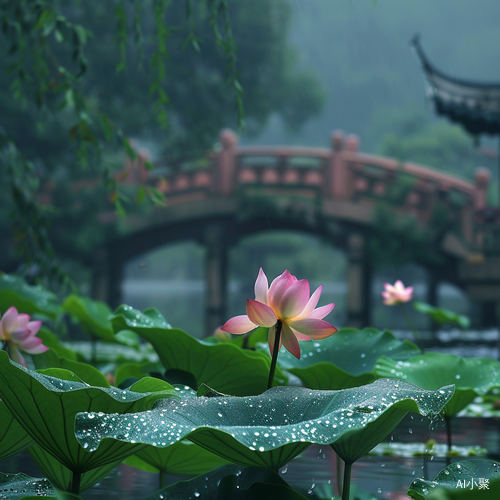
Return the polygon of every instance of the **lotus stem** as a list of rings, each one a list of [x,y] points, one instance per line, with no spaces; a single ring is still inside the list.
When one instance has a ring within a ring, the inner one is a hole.
[[[250,335],[252,332],[249,332],[243,336],[242,349],[249,349],[248,342],[249,344],[249,339]]]
[[[94,366],[96,364],[97,356],[97,340],[94,338],[92,338],[91,341],[91,362]]]
[[[451,417],[449,416],[445,416],[446,431],[447,435],[447,439],[448,453],[451,452],[452,446],[452,436],[451,421]]]
[[[279,319],[276,324],[274,345],[270,370],[267,389],[271,389],[273,381],[277,362],[278,355],[280,347],[280,340],[282,325],[282,323]]]
[[[350,498],[350,489],[351,475],[352,463],[345,462],[344,471],[343,485],[342,490],[342,500],[349,500]]]
[[[337,492],[338,496],[342,497],[342,484],[341,480],[342,474],[341,463],[341,459],[337,453],[336,456],[336,474]]]
[[[81,494],[80,493],[80,486],[82,473],[73,471],[72,478],[71,492],[77,495]]]
[[[159,488],[160,490],[164,488],[165,486],[165,480],[164,473],[161,469],[159,472]]]
[[[400,306],[411,329],[416,343],[423,353],[425,352],[425,348],[422,339],[420,335],[416,329],[412,320],[405,307],[403,303],[399,303]]]

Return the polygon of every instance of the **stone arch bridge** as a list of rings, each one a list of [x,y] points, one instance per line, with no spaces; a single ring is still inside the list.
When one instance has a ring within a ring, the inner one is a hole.
[[[500,264],[496,253],[500,224],[500,212],[486,207],[489,172],[485,169],[477,169],[473,183],[424,166],[358,152],[359,140],[353,135],[345,137],[339,130],[332,133],[330,149],[302,147],[238,147],[236,134],[226,129],[219,134],[220,147],[200,160],[160,163],[152,174],[159,172],[163,177],[154,177],[138,165],[131,169],[130,179],[153,185],[166,194],[168,205],[143,218],[128,216],[123,234],[95,253],[93,295],[115,306],[120,302],[124,263],[156,247],[184,240],[195,240],[206,248],[206,334],[225,321],[228,249],[245,236],[262,231],[282,229],[298,230],[318,235],[345,249],[348,260],[348,316],[350,325],[361,327],[369,324],[371,268],[366,238],[376,236],[376,214],[383,200],[386,211],[395,222],[411,216],[419,227],[428,229],[434,249],[446,258],[446,266],[432,268],[429,301],[434,302],[436,285],[439,280],[453,281],[464,288],[471,298],[479,301],[494,312],[500,312]],[[438,209],[446,216],[447,224],[433,233],[434,217]]]

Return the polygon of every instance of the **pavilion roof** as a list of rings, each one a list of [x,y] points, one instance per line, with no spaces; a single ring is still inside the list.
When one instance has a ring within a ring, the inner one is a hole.
[[[500,83],[485,83],[459,79],[445,74],[433,66],[424,53],[418,36],[414,36],[411,43],[425,73],[427,84],[426,92],[429,98],[433,100],[437,113],[448,117],[453,121],[460,123],[470,134],[477,135],[486,133],[495,135],[500,133]]]

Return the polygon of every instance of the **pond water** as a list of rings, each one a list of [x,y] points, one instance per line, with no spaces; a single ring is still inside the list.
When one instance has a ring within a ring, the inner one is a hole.
[[[414,478],[423,477],[430,480],[443,468],[447,465],[445,458],[372,456],[362,458],[353,465],[352,480],[360,487],[381,499],[407,499],[406,492]],[[312,495],[315,489],[327,487],[336,494],[337,490],[336,469],[337,471],[336,455],[330,447],[313,445],[301,456],[296,458],[280,470],[280,474],[292,487],[306,496]],[[90,500],[103,500],[113,498],[119,498],[125,500],[137,500],[158,490],[158,476],[122,464],[99,484],[83,493],[82,498]],[[487,448],[489,458],[500,459],[500,421],[493,418],[455,418],[453,424],[454,444],[462,446],[479,446]],[[424,443],[432,438],[438,443],[446,443],[446,433],[443,422],[434,430],[429,430],[429,420],[416,415],[409,414],[385,441],[397,443],[419,442]],[[7,473],[24,472],[30,475],[39,477],[43,476],[27,451],[0,462],[0,471]],[[171,484],[188,477],[166,474],[166,484]],[[453,462],[465,458],[452,458]]]

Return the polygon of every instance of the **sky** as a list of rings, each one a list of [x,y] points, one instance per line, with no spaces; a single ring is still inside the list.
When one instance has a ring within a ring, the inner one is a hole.
[[[495,0],[290,0],[293,13],[293,23],[289,39],[298,52],[298,66],[316,73],[321,80],[327,99],[323,113],[305,125],[299,134],[288,134],[279,119],[273,117],[263,133],[254,138],[243,138],[241,142],[249,144],[298,144],[327,146],[331,129],[342,129],[348,133],[356,133],[361,137],[362,149],[369,151],[375,150],[385,132],[390,131],[393,116],[401,112],[425,112],[434,120],[433,110],[425,96],[423,73],[409,43],[414,34],[419,33],[425,53],[438,68],[453,76],[480,81],[500,81],[500,26],[500,2]]]

